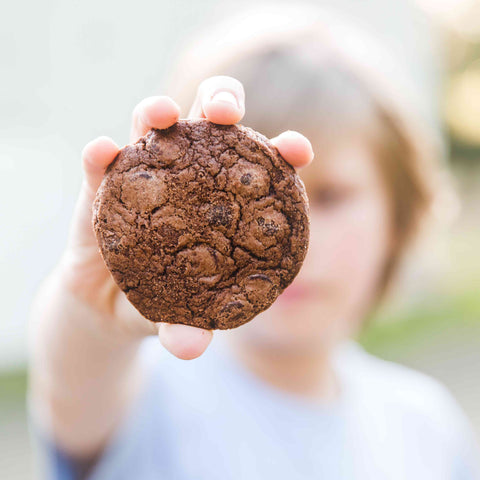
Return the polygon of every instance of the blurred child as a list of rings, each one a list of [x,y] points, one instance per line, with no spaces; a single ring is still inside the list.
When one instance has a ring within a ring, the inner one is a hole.
[[[212,42],[188,52],[172,77],[174,97],[147,97],[133,111],[131,142],[152,128],[165,128],[176,122],[181,111],[175,101],[187,103],[196,75],[203,78],[188,115],[223,124],[244,123],[271,137],[284,159],[300,170],[311,204],[311,237],[309,251],[301,272],[270,309],[239,329],[215,333],[215,342],[207,349],[213,333],[184,325],[152,324],[137,313],[113,281],[99,253],[91,224],[91,204],[106,168],[118,151],[118,146],[105,136],[88,143],[83,152],[84,180],[64,254],[39,291],[32,310],[29,410],[46,478],[133,479],[434,479],[480,479],[477,444],[466,418],[446,388],[428,376],[369,355],[352,339],[386,292],[411,241],[432,205],[436,183],[435,140],[423,131],[414,110],[406,108],[413,98],[391,87],[400,83],[367,37],[326,17],[316,22],[309,9],[296,8],[296,16],[277,26],[270,15],[237,19],[228,38],[211,35]]]

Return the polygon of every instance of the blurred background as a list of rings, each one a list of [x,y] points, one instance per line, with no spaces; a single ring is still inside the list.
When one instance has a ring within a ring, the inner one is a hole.
[[[3,230],[0,239],[0,298],[2,309],[0,317],[0,477],[14,480],[34,477],[24,406],[27,355],[26,334],[29,307],[38,284],[55,263],[67,237],[69,220],[81,181],[80,152],[86,143],[98,135],[109,135],[120,145],[127,144],[131,111],[137,102],[146,96],[163,93],[167,73],[186,43],[207,25],[238,9],[237,2],[222,0],[117,2],[47,0],[2,4],[0,19],[0,224]],[[373,353],[429,373],[448,385],[480,433],[480,0],[337,0],[309,2],[334,7],[381,37],[385,45],[422,92],[424,114],[443,132],[458,198],[449,223],[437,228],[434,242],[418,246],[404,270],[392,301],[380,311],[360,337],[361,343]]]

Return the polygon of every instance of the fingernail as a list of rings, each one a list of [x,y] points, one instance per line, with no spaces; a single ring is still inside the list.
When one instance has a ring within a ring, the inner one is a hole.
[[[231,92],[225,91],[220,91],[213,95],[211,99],[212,102],[217,102],[228,103],[234,105],[237,109],[239,106],[236,97]]]

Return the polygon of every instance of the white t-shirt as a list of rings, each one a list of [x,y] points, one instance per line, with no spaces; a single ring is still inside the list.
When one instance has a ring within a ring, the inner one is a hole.
[[[354,342],[347,342],[338,348],[334,361],[342,392],[338,402],[328,405],[318,405],[268,385],[249,372],[229,354],[221,342],[214,341],[205,354],[193,361],[178,360],[163,349],[156,338],[147,338],[142,345],[141,356],[148,370],[148,381],[141,395],[130,409],[88,480],[252,480],[261,479],[404,480],[467,480],[480,479],[478,444],[464,415],[446,388],[428,376],[370,355]],[[44,436],[38,434],[40,452],[44,460],[46,479],[73,479],[70,461]]]

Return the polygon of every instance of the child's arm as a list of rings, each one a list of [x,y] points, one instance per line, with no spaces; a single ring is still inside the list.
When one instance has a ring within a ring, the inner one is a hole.
[[[184,325],[155,324],[143,318],[129,302],[114,282],[101,257],[92,227],[92,203],[106,168],[114,159],[118,151],[117,145],[108,137],[100,137],[85,146],[82,156],[84,179],[73,217],[67,247],[58,265],[43,283],[36,296],[32,309],[30,332],[31,357],[29,400],[35,419],[63,451],[75,458],[92,459],[100,453],[128,406],[140,391],[142,372],[136,356],[140,342],[147,335],[158,334],[161,342],[170,352],[182,359],[195,359],[207,348],[212,336],[212,332]],[[207,118],[215,123],[232,124],[240,121],[244,113],[244,94],[242,85],[230,76],[211,77],[202,83],[189,116]],[[150,97],[141,102],[133,111],[131,142],[135,141],[152,127],[165,128],[175,123],[179,117],[179,107],[169,97]],[[273,140],[286,160],[296,167],[307,164],[313,156],[310,144],[302,135],[294,132],[286,132]]]

